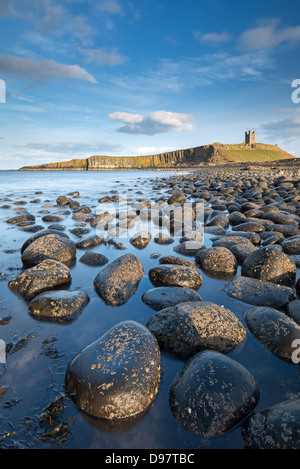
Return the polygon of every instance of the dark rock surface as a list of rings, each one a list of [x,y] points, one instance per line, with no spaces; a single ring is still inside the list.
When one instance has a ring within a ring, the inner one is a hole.
[[[179,425],[190,432],[203,437],[214,437],[224,434],[237,424],[253,411],[257,404],[260,396],[259,386],[254,377],[246,368],[230,357],[214,351],[207,351],[197,354],[186,363],[176,377],[171,387],[169,395],[170,408]]]
[[[25,266],[30,267],[36,265],[46,259],[53,259],[59,261],[69,266],[76,257],[76,248],[75,243],[68,238],[65,238],[60,235],[54,234],[50,234],[39,238],[34,241],[23,251],[22,256],[22,261]]]
[[[159,348],[154,337],[146,327],[134,321],[125,321],[113,327],[99,339],[86,347],[73,358],[68,365],[65,376],[65,386],[67,393],[71,396],[78,407],[89,415],[104,419],[123,419],[143,413],[152,403],[158,391],[161,377],[161,361]]]
[[[89,297],[85,292],[77,291],[61,290],[63,291],[47,291],[36,296],[30,303],[28,307],[29,312],[35,317],[40,318],[44,318],[56,320],[71,320],[77,317],[82,310],[89,302]]]
[[[120,257],[106,266],[99,272],[94,281],[95,288],[98,294],[105,302],[107,304],[114,306],[123,305],[134,294],[144,273],[142,265],[138,257],[132,254],[127,254]]]
[[[81,262],[88,265],[96,266],[100,266],[104,265],[109,262],[109,259],[105,256],[103,254],[94,252],[92,251],[88,251],[78,260]]]
[[[187,288],[177,287],[157,287],[147,291],[143,294],[141,298],[143,302],[153,309],[157,311],[177,304],[183,302],[201,301],[201,297],[195,290]]]
[[[156,337],[160,346],[175,353],[181,357],[186,358],[204,349],[216,350],[224,353],[230,351],[242,341],[246,335],[246,330],[236,316],[228,309],[210,302],[201,301],[199,302],[184,302],[161,310],[155,313],[148,321],[147,326]]]
[[[165,264],[161,264],[150,269],[148,274],[151,281],[155,286],[179,287],[190,288],[197,290],[201,287],[202,283],[202,276],[196,269],[189,267],[181,265]]]
[[[224,247],[219,246],[201,250],[196,254],[195,258],[196,262],[200,267],[203,272],[207,275],[215,278],[224,279],[229,279],[235,276],[237,270],[238,264],[236,259],[233,253],[228,249]]]

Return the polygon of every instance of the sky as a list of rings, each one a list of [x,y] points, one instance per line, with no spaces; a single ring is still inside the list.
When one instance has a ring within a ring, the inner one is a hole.
[[[0,169],[17,169],[23,166],[70,160],[95,155],[128,156],[154,154],[219,142],[227,144],[243,142],[246,130],[256,130],[256,142],[275,144],[300,158],[300,21],[298,1],[281,1],[185,0],[0,0]]]

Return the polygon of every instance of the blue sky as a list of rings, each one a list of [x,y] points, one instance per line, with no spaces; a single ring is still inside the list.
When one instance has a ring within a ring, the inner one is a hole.
[[[275,144],[300,157],[300,104],[296,98],[300,97],[300,27],[299,4],[295,1],[279,1],[185,0],[25,0],[0,0],[0,81],[0,151],[0,169],[16,169],[24,165],[38,164],[86,157],[96,154],[122,156],[157,153],[218,142],[227,143],[242,143],[246,129],[256,130],[257,141]]]

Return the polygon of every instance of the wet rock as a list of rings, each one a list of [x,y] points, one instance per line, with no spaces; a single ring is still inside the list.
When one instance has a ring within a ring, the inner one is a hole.
[[[67,285],[71,282],[71,274],[69,268],[64,264],[55,260],[46,259],[37,265],[24,271],[19,277],[13,280],[8,283],[9,288],[10,288],[27,300],[31,300],[38,294],[58,286]]]
[[[186,430],[197,435],[208,438],[222,435],[239,423],[255,409],[260,396],[259,386],[255,378],[243,365],[223,354],[213,351],[205,351],[197,354],[186,363],[176,377],[172,384],[169,395],[170,408],[178,424]]]
[[[281,246],[282,246],[284,252],[287,254],[295,255],[299,255],[300,253],[300,236],[295,236],[297,237],[290,237],[282,242]]]
[[[230,247],[230,250],[234,255],[239,265],[241,265],[248,256],[258,248],[251,244],[250,245],[242,243],[243,244],[236,244]]]
[[[53,224],[48,226],[49,231],[50,230],[63,231],[67,228],[65,227],[67,226],[61,225],[59,223],[55,223]]]
[[[263,281],[252,278],[244,277],[237,277],[225,285],[224,290],[227,295],[240,300],[246,303],[258,306],[267,306],[280,308],[286,305],[290,301],[294,300],[296,296],[293,289],[289,287],[275,284],[267,281]]]
[[[140,414],[148,408],[156,397],[159,388],[161,376],[161,361],[159,348],[154,337],[146,327],[133,321],[125,321],[113,327],[99,339],[86,347],[73,358],[68,365],[65,376],[65,384],[66,392],[71,396],[78,407],[89,415],[104,419],[123,419]]]
[[[214,247],[205,249],[198,251],[195,257],[196,262],[200,267],[203,272],[207,275],[215,278],[224,279],[228,279],[232,277],[236,274],[238,264],[236,259],[233,253],[228,249],[224,247]]]
[[[141,298],[144,303],[152,309],[157,311],[177,304],[183,302],[201,301],[201,297],[195,290],[187,288],[175,287],[157,287],[147,291],[143,294]]]
[[[164,256],[159,259],[159,264],[167,264],[182,265],[193,268],[197,268],[197,265],[193,262],[189,260],[175,256],[168,255],[170,256]]]
[[[241,323],[238,319],[230,310],[210,302],[183,302],[156,312],[148,321],[147,326],[157,339],[160,347],[173,352],[185,359],[198,352],[205,349],[216,350],[224,353],[228,352],[238,345],[246,337],[246,331]]]
[[[181,204],[186,202],[186,197],[182,191],[178,190],[173,195],[169,197],[168,201],[167,201],[169,205],[175,204],[177,203]]]
[[[247,324],[250,330],[254,335],[267,349],[280,358],[288,362],[293,363],[293,353],[296,349],[293,345],[293,341],[296,340],[300,342],[300,326],[298,325],[290,318],[276,309],[268,307],[257,307],[251,309],[246,313],[245,318]]]
[[[28,307],[29,312],[36,318],[41,318],[67,321],[76,318],[89,301],[89,297],[86,293],[79,291],[74,291],[64,290],[62,291],[47,291],[36,296],[30,303]]]
[[[97,266],[101,266],[106,264],[109,260],[106,256],[102,255],[102,254],[91,251],[87,251],[79,260],[81,262],[88,265]]]
[[[50,215],[46,215],[42,217],[42,221],[47,222],[59,222],[64,220],[64,218],[60,216],[56,215],[54,215],[48,214]]]
[[[172,249],[176,252],[176,253],[187,256],[194,256],[198,253],[197,252],[203,249],[203,245],[202,241],[193,240],[189,240],[180,243]]]
[[[84,235],[89,233],[91,230],[91,229],[83,227],[78,227],[76,228],[68,230],[74,235],[78,237],[80,237]]]
[[[282,224],[273,224],[275,225],[271,225],[266,229],[269,231],[274,231],[282,233],[285,237],[300,235],[300,231],[298,227],[292,224],[288,225]]]
[[[69,197],[65,196],[59,196],[58,198],[57,196],[56,203],[59,205],[69,205],[71,203],[71,199]]]
[[[132,254],[125,254],[109,264],[99,272],[94,281],[94,286],[98,294],[105,302],[107,304],[114,306],[118,306],[127,302],[130,297],[134,294],[142,277],[143,277],[144,271],[139,258]]]
[[[196,269],[189,267],[181,265],[173,265],[163,264],[154,267],[149,270],[149,277],[154,286],[181,287],[187,288],[191,288],[195,290],[199,289],[202,283],[202,276]]]
[[[100,227],[114,220],[114,216],[108,212],[103,212],[94,217],[93,218],[90,222],[90,226],[93,227],[98,227],[102,228]]]
[[[232,228],[233,231],[239,231],[254,232],[258,233],[263,232],[265,231],[265,227],[262,224],[253,222],[245,222],[247,223],[242,223],[237,225]]]
[[[44,226],[35,224],[29,226],[19,227],[20,232],[21,231],[34,233],[38,232],[42,230],[44,230]]]
[[[144,249],[149,243],[151,239],[151,234],[147,231],[141,231],[137,233],[130,239],[130,243],[138,249]]]
[[[154,236],[154,241],[156,244],[167,245],[171,244],[174,242],[174,238],[165,233],[160,232]]]
[[[229,219],[227,215],[222,211],[213,210],[208,216],[205,223],[206,226],[219,226],[223,228],[227,228],[229,225]]]
[[[244,423],[242,427],[242,433],[245,449],[300,449],[300,442],[299,438],[300,428],[300,399],[291,399],[279,403],[258,413],[254,414],[251,418]]]
[[[42,237],[50,234],[54,234],[60,236],[64,238],[68,238],[68,235],[59,231],[51,229],[44,229],[46,230],[42,230],[37,233],[33,235],[24,242],[21,248],[21,255],[29,245],[34,241]]]
[[[244,276],[267,281],[278,284],[288,284],[294,281],[296,277],[296,266],[289,256],[279,250],[272,247],[262,247],[253,252],[246,258],[241,267],[241,275]]]
[[[300,300],[295,300],[290,302],[289,302],[286,307],[286,311],[287,315],[291,318],[299,325],[300,325]]]
[[[7,220],[6,219],[6,223],[12,224],[16,224],[22,222],[35,221],[35,217],[32,214],[25,212],[20,215],[18,215]]]
[[[215,240],[213,240],[212,246],[215,247],[223,247],[229,249],[233,246],[238,244],[239,245],[243,244],[244,245],[248,246],[253,247],[253,243],[248,239],[239,235],[235,236],[225,236]]]
[[[102,236],[95,235],[91,235],[80,240],[75,243],[77,249],[87,249],[104,243],[104,237]]]
[[[46,259],[52,259],[57,260],[69,266],[76,257],[76,247],[74,242],[69,239],[56,234],[50,234],[36,239],[23,251],[22,256],[22,261],[25,266],[30,267],[36,265],[42,261]]]

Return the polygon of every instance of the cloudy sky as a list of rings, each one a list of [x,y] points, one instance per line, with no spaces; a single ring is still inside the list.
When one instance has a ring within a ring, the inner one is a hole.
[[[95,154],[116,155],[132,155],[149,154],[219,142],[238,143],[243,141],[245,130],[256,129],[257,141],[276,144],[300,158],[300,22],[298,1],[275,1],[188,0],[0,0],[0,169],[16,169],[22,166],[87,157]]]

